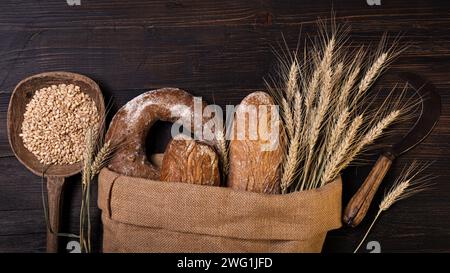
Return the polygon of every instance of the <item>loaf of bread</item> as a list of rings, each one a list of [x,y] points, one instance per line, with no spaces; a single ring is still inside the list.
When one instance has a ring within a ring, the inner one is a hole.
[[[233,122],[233,137],[230,143],[230,159],[229,172],[227,186],[237,190],[242,190],[263,193],[269,193],[274,194],[280,192],[280,186],[281,168],[283,153],[282,143],[284,139],[282,136],[281,124],[277,110],[274,105],[274,101],[272,97],[264,92],[254,92],[243,99],[241,103],[236,110]],[[240,126],[238,122],[244,122],[244,126]],[[255,110],[251,115],[252,109]]]
[[[146,152],[146,145],[147,135],[150,129],[158,120],[172,122],[176,122],[179,120],[193,120],[194,116],[194,97],[186,91],[175,88],[163,88],[144,93],[130,101],[119,110],[115,115],[106,134],[106,141],[110,141],[113,147],[118,147],[116,152],[113,155],[108,166],[112,170],[124,175],[152,179],[159,179],[160,175],[160,171],[158,167],[153,164],[147,159]],[[191,128],[186,127],[192,131],[194,130],[195,123]],[[206,104],[202,102],[202,110]]]
[[[178,182],[216,186],[220,186],[219,158],[214,149],[208,145],[191,139],[181,139],[173,139],[168,145],[165,152],[161,168],[160,181]]]

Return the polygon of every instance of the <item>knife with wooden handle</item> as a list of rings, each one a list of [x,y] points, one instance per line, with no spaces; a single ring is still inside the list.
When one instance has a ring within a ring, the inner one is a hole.
[[[364,218],[372,202],[373,198],[386,174],[390,168],[394,159],[412,149],[424,140],[431,132],[438,120],[441,112],[441,102],[440,97],[436,92],[434,86],[428,81],[412,73],[400,73],[399,76],[408,81],[411,86],[415,89],[422,99],[422,111],[416,123],[404,138],[398,143],[383,152],[378,159],[375,165],[362,185],[348,203],[343,216],[343,222],[348,225],[354,227],[358,225]]]

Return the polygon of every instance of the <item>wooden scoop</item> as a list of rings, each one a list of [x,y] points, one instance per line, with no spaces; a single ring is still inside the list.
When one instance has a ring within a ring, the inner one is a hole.
[[[47,252],[54,253],[58,251],[58,238],[57,234],[59,230],[62,191],[64,186],[65,178],[80,172],[82,167],[81,162],[68,165],[53,165],[49,167],[42,164],[39,161],[32,153],[25,148],[20,135],[26,107],[34,95],[35,91],[48,86],[62,84],[73,84],[79,86],[81,90],[90,96],[95,102],[99,112],[100,124],[103,124],[104,115],[105,109],[103,97],[99,86],[92,80],[85,76],[73,73],[65,72],[48,72],[29,77],[21,81],[14,90],[11,97],[8,109],[7,120],[8,138],[13,152],[20,162],[31,171],[38,176],[42,176],[43,170],[46,170],[45,175],[47,179],[48,203],[48,211],[49,229],[47,229]]]

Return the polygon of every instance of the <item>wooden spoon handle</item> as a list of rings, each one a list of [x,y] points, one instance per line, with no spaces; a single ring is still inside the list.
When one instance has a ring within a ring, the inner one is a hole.
[[[47,230],[47,253],[58,253],[58,238],[57,234],[59,231],[60,218],[61,210],[61,204],[62,194],[64,182],[65,177],[48,177],[47,180],[48,202],[48,215],[49,227]]]
[[[387,153],[383,153],[379,158],[361,187],[355,194],[347,205],[347,206],[344,212],[343,221],[346,224],[350,226],[355,227],[363,220],[369,208],[375,194],[378,188],[386,174],[392,164],[394,157]]]

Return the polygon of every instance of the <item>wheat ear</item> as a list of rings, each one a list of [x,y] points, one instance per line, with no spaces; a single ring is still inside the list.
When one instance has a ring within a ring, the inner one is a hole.
[[[385,52],[380,55],[366,72],[359,85],[358,90],[356,97],[357,99],[361,97],[368,89],[378,76],[383,69],[386,62],[387,62],[388,58],[388,53]]]
[[[299,69],[297,61],[294,60],[291,65],[288,76],[288,80],[286,86],[286,96],[288,101],[291,101],[294,96],[298,91],[298,81]]]
[[[306,157],[306,161],[304,167],[304,171],[302,175],[301,183],[297,187],[303,188],[308,178],[309,173],[314,173],[314,171],[310,169],[312,162],[314,148],[318,139],[322,124],[328,111],[331,98],[332,82],[332,74],[331,67],[335,43],[335,39],[333,36],[325,48],[322,60],[316,69],[313,76],[314,77],[317,73],[323,77],[323,81],[320,85],[320,93],[315,111],[310,111],[313,109],[307,107],[307,111],[306,115],[308,124],[306,127],[306,133],[308,133],[308,145]]]
[[[294,96],[294,105],[293,109],[294,109],[293,117],[294,125],[297,131],[300,130],[300,129],[302,125],[302,97],[299,91]]]
[[[281,102],[281,106],[284,120],[284,122],[288,136],[290,137],[288,138],[292,138],[294,134],[294,126],[293,113],[291,108],[288,102],[285,98],[282,98]]]
[[[342,165],[342,162],[344,162],[347,155],[347,153],[351,146],[353,144],[358,133],[358,131],[362,124],[363,116],[359,114],[352,122],[345,136],[339,144],[334,152],[329,159],[324,170],[321,181],[321,185],[331,181],[345,166]]]
[[[224,177],[228,174],[229,166],[229,149],[228,144],[225,138],[225,134],[223,129],[221,128],[217,130],[216,136],[217,144],[218,142],[219,155],[221,159],[222,163],[222,173]]]
[[[330,137],[328,142],[327,145],[327,158],[333,152],[336,147],[338,143],[339,138],[341,137],[342,133],[344,130],[347,123],[347,119],[348,119],[350,113],[348,108],[346,108],[339,114],[338,118],[334,124],[331,129],[331,132],[329,132]]]
[[[82,182],[84,185],[90,180],[91,174],[91,167],[93,159],[93,155],[95,148],[95,139],[97,139],[94,132],[93,128],[88,128],[86,132],[85,139],[85,144],[83,156],[83,161],[82,178]]]
[[[366,146],[372,143],[376,139],[381,136],[381,135],[386,128],[396,120],[400,116],[401,112],[400,110],[394,110],[377,123],[374,127],[370,129],[361,141],[361,146]]]
[[[383,134],[384,130],[388,127],[400,116],[401,112],[400,110],[394,110],[384,118],[380,121],[366,133],[355,147],[349,151],[345,160],[342,164],[343,168],[349,165],[355,158],[366,146],[371,144],[378,138]]]
[[[340,90],[340,95],[338,99],[338,105],[337,109],[339,110],[346,106],[349,98],[350,92],[355,84],[357,76],[359,75],[360,71],[360,66],[358,65],[353,68],[353,69],[345,80]]]
[[[297,169],[299,162],[299,158],[298,158],[300,146],[300,131],[297,131],[294,138],[290,139],[288,147],[285,158],[283,161],[283,171],[280,184],[281,188],[283,194],[287,192],[289,187],[293,182],[297,173]]]
[[[110,141],[107,141],[100,149],[92,163],[90,170],[91,179],[97,174],[100,172],[100,171],[105,165],[113,150]]]
[[[321,91],[317,105],[317,110],[314,116],[310,112],[311,122],[311,127],[309,131],[310,136],[309,139],[309,148],[311,152],[315,144],[318,137],[322,122],[325,116],[329,106],[331,97],[332,83],[332,76],[331,65],[334,49],[335,44],[335,40],[333,36],[328,44],[324,52],[324,55],[319,68],[321,70],[320,74],[324,77],[321,86]]]
[[[372,229],[375,223],[383,211],[387,210],[395,203],[400,200],[404,199],[424,190],[425,190],[430,186],[426,182],[433,178],[430,176],[425,176],[421,178],[416,179],[416,176],[424,170],[429,167],[430,164],[420,166],[414,161],[408,168],[404,168],[402,172],[388,192],[384,196],[384,197],[379,206],[379,209],[374,219],[360,242],[354,251],[355,254],[366,239],[368,235]]]

